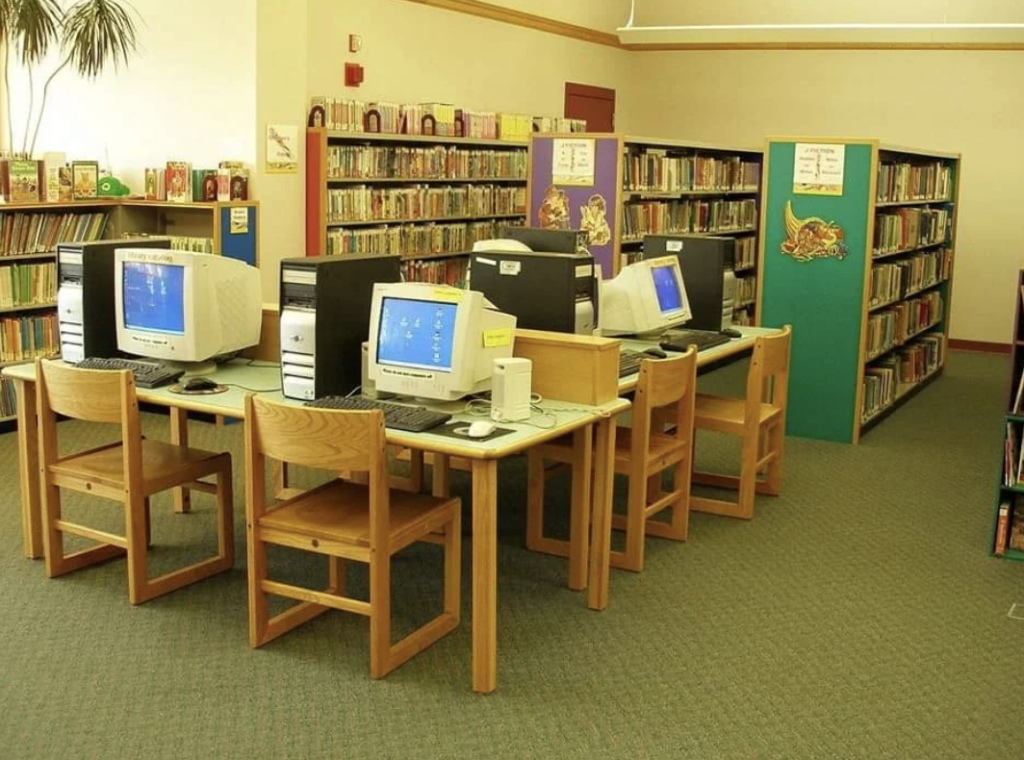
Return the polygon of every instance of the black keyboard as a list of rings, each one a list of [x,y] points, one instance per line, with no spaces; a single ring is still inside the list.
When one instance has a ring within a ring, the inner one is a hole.
[[[694,330],[675,330],[665,334],[660,343],[662,348],[669,351],[685,352],[690,345],[696,345],[698,352],[721,345],[728,344],[730,337],[714,331]]]
[[[76,364],[76,368],[96,370],[133,370],[136,386],[148,389],[157,388],[174,382],[184,375],[184,371],[175,369],[160,363],[137,361],[119,358],[103,358],[89,357]]]
[[[640,352],[628,349],[621,349],[619,359],[619,377],[621,378],[629,375],[636,374],[640,371],[640,363],[645,358],[652,358],[654,357],[644,355]]]
[[[450,420],[453,415],[434,411],[418,406],[410,406],[380,401],[360,396],[349,397],[327,396],[305,403],[309,407],[351,411],[364,411],[378,409],[384,412],[386,427],[409,432],[423,432],[441,425]]]

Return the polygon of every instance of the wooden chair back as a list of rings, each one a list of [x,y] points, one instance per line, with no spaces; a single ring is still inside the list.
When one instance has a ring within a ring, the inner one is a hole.
[[[760,416],[760,406],[763,402],[784,410],[787,404],[791,338],[791,327],[787,324],[779,334],[761,336],[756,339],[749,370],[746,397],[745,424],[749,427],[757,427]]]
[[[249,393],[245,401],[247,487],[256,520],[265,512],[265,458],[334,472],[349,471],[368,472],[371,516],[371,544],[386,540],[388,528],[388,481],[384,416],[380,410],[346,411],[310,408],[276,402]]]
[[[130,370],[83,370],[59,363],[37,359],[36,364],[37,388],[37,412],[40,428],[40,448],[43,467],[56,461],[58,456],[56,416],[61,415],[76,420],[99,423],[120,424],[124,456],[124,477],[127,490],[133,490],[142,483],[141,425],[134,376]]]
[[[634,447],[641,446],[644,451],[634,451],[633,456],[641,455],[645,460],[650,437],[652,418],[662,417],[675,423],[670,435],[680,440],[688,437],[692,432],[696,392],[697,351],[692,345],[684,354],[670,359],[642,360],[632,414],[632,438]],[[665,434],[660,425],[657,434]]]

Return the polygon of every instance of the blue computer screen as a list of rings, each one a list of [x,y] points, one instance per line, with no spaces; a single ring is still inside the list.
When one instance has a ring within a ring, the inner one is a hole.
[[[650,268],[661,312],[664,314],[682,309],[682,298],[677,280],[675,276],[675,268],[671,266],[659,266]]]
[[[129,329],[183,335],[185,330],[184,285],[184,266],[126,261],[123,265],[123,311],[125,327]]]
[[[413,300],[389,297],[385,297],[382,304],[378,332],[377,363],[442,371],[451,371],[455,329],[458,305],[454,303]]]

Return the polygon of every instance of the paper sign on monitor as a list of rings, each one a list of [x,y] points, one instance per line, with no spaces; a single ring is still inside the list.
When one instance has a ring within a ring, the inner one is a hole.
[[[512,344],[512,330],[508,328],[500,328],[483,331],[483,343],[485,348],[492,348],[508,346]]]

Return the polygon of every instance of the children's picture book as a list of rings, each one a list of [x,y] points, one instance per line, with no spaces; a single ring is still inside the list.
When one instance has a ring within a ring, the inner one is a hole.
[[[14,203],[37,203],[40,199],[40,162],[26,159],[19,159],[9,161],[9,171],[10,189],[9,202]]]
[[[189,162],[167,161],[165,179],[166,185],[166,194],[168,202],[187,203],[192,202],[192,181],[191,166]]]
[[[66,165],[58,168],[58,201],[62,203],[69,202],[74,199],[74,192],[72,170],[71,166]]]
[[[98,161],[73,161],[71,168],[73,195],[74,200],[81,200],[96,199],[99,176]]]

